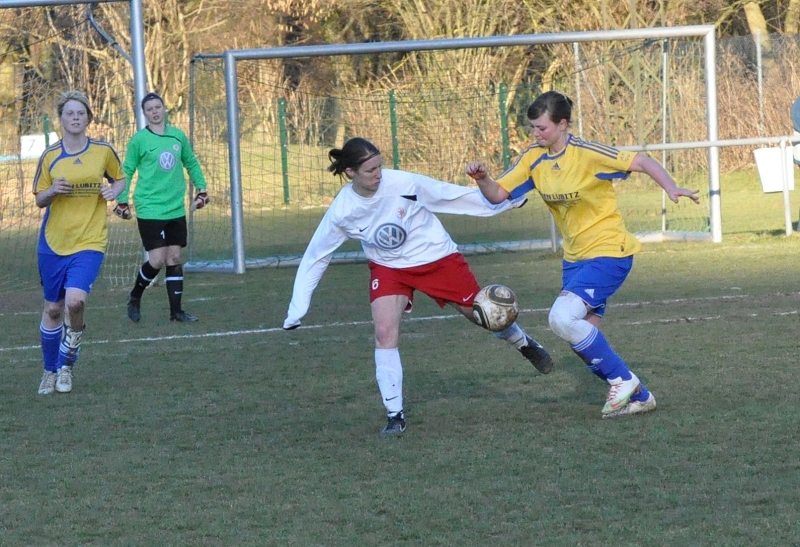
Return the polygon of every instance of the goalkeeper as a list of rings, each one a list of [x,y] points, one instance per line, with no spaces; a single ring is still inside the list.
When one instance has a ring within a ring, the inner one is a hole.
[[[403,373],[398,346],[402,313],[411,311],[414,291],[419,291],[433,298],[441,307],[449,303],[475,324],[471,304],[481,288],[457,247],[434,213],[439,212],[477,216],[493,216],[525,202],[506,201],[503,205],[492,205],[483,198],[478,190],[438,181],[426,176],[403,171],[383,169],[380,151],[364,138],[352,138],[340,149],[331,149],[329,170],[335,175],[348,178],[351,182],[342,188],[319,224],[300,262],[294,283],[293,294],[283,328],[289,330],[299,326],[310,305],[311,296],[330,262],[334,251],[348,239],[359,240],[368,259],[371,276],[369,293],[375,334],[376,379],[388,417],[388,423],[381,433],[387,435],[402,433],[406,426],[403,408]],[[548,352],[514,323],[509,328],[494,334],[518,350],[542,373],[549,373],[554,366]]]
[[[144,248],[147,252],[147,259],[142,265],[128,297],[127,313],[131,321],[138,322],[141,316],[140,305],[143,293],[162,268],[166,267],[165,283],[170,306],[170,320],[176,322],[196,322],[198,318],[182,310],[183,270],[180,256],[182,247],[187,246],[187,229],[185,199],[187,187],[183,169],[188,172],[192,182],[198,190],[193,205],[198,210],[209,203],[205,179],[198,161],[184,132],[166,123],[166,110],[162,99],[157,93],[148,93],[142,100],[141,106],[148,123],[132,137],[128,145],[123,168],[127,178],[125,189],[119,197],[115,213],[123,219],[133,218],[128,199],[134,173],[138,170],[138,177],[133,196],[138,228]]]

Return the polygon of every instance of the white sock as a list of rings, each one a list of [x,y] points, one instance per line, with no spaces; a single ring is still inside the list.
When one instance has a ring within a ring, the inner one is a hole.
[[[391,416],[403,410],[402,384],[403,378],[403,372],[398,349],[375,349],[376,377],[383,402],[389,416]]]
[[[517,349],[519,349],[527,344],[527,339],[524,332],[515,321],[511,326],[502,331],[492,333],[498,338],[506,341]]]

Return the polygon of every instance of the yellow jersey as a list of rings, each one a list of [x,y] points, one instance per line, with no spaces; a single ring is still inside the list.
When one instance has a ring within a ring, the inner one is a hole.
[[[63,176],[72,186],[72,193],[57,195],[45,212],[39,238],[38,251],[63,256],[86,250],[105,252],[108,240],[106,200],[99,194],[103,185],[125,178],[119,158],[113,148],[107,143],[89,139],[85,149],[75,154],[67,154],[60,141],[46,149],[40,158],[33,180],[33,193],[36,194],[51,187],[55,179]]]
[[[641,244],[626,228],[618,208],[616,195],[612,185],[613,179],[626,179],[636,153],[588,141],[569,135],[565,149],[556,155],[548,156],[548,150],[536,144],[527,147],[507,170],[497,179],[497,183],[511,194],[512,200],[536,188],[552,213],[563,239],[564,259],[571,262],[599,257],[627,257],[640,250]]]

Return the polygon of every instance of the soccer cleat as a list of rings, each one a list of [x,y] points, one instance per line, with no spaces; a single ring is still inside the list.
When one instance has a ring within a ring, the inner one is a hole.
[[[72,366],[63,366],[58,370],[57,375],[57,380],[55,384],[55,390],[60,393],[69,393],[72,389]]]
[[[404,432],[406,428],[406,423],[403,411],[401,411],[393,416],[388,418],[388,422],[385,428],[381,431],[381,435],[396,435]]]
[[[171,315],[170,321],[175,322],[196,322],[199,320],[198,317],[189,314],[183,311],[180,311],[176,313]]]
[[[603,419],[608,419],[654,411],[656,408],[656,400],[651,392],[648,399],[644,401],[629,401],[629,403],[621,409],[602,416]]]
[[[127,311],[128,317],[134,322],[139,322],[141,317],[140,308],[141,298],[134,298],[130,292],[128,296]]]
[[[57,373],[48,371],[44,371],[38,390],[38,394],[42,394],[44,395],[53,393],[55,389],[57,378]]]
[[[529,360],[536,369],[543,374],[549,374],[553,369],[554,363],[548,352],[539,344],[529,336],[526,335],[527,344],[519,349],[525,358]]]
[[[631,380],[624,380],[620,377],[612,380],[608,380],[610,387],[605,404],[602,410],[603,415],[618,411],[628,404],[630,398],[636,391],[640,384],[639,380],[635,374],[631,373]]]

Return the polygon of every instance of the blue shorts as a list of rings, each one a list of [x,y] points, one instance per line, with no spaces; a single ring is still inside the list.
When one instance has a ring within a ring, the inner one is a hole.
[[[87,250],[64,256],[46,253],[38,253],[38,261],[40,278],[44,291],[44,299],[48,302],[58,302],[64,299],[67,288],[76,288],[89,293],[100,271],[105,253],[97,251]]]
[[[562,261],[562,291],[569,291],[584,300],[596,315],[603,316],[607,300],[621,287],[631,270],[633,263],[633,256],[620,258],[602,257],[574,262]]]

